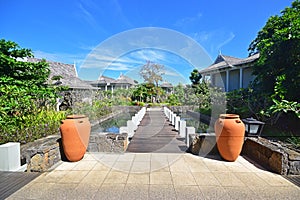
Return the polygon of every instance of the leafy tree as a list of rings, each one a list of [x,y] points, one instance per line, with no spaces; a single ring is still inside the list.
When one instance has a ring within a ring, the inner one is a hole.
[[[271,116],[271,114],[276,114],[277,118],[275,118],[275,123],[276,123],[282,113],[286,113],[290,111],[296,114],[299,119],[300,117],[300,103],[299,103],[296,101],[289,101],[285,99],[285,95],[287,92],[286,87],[285,89],[282,85],[282,82],[286,79],[285,75],[279,76],[278,75],[275,85],[274,90],[274,94],[270,96],[274,104],[266,111],[267,112],[262,113],[268,116]]]
[[[27,49],[22,49],[14,42],[10,41],[6,41],[2,38],[0,41],[0,50],[1,54],[0,65],[0,76],[2,80],[9,79],[8,83],[12,80],[11,84],[16,84],[22,86],[27,86],[34,85],[42,87],[48,79],[50,72],[48,65],[45,61],[34,63],[29,62],[25,62],[20,59],[28,57],[33,57],[31,50]]]
[[[184,105],[185,103],[185,98],[186,92],[184,87],[183,84],[179,83],[178,85],[174,87],[174,94],[176,98],[181,105]]]
[[[25,112],[29,111],[33,103],[37,106],[49,105],[53,105],[56,101],[55,96],[56,98],[55,90],[53,87],[49,87],[46,83],[50,73],[48,63],[45,61],[35,63],[27,62],[23,61],[23,58],[29,57],[33,57],[31,50],[27,49],[21,48],[14,42],[1,39],[0,42],[0,93],[1,111],[8,113],[11,115],[18,113]]]
[[[157,88],[158,86],[159,81],[163,81],[162,75],[164,75],[163,68],[164,70],[164,66],[162,65],[161,65],[147,61],[148,62],[144,65],[142,67],[140,71],[140,75],[144,78],[145,82],[152,84],[154,84]]]
[[[292,3],[291,7],[287,7],[282,11],[280,16],[276,15],[269,18],[265,26],[259,31],[255,40],[253,40],[249,47],[250,55],[260,52],[260,56],[254,67],[254,75],[256,75],[255,86],[254,88],[258,88],[262,91],[270,95],[274,93],[274,89],[277,77],[285,75],[285,80],[282,81],[282,86],[287,89],[286,98],[289,100],[295,101],[299,99],[300,93],[294,91],[300,91],[300,1],[297,0]]]
[[[34,63],[24,61],[24,58],[29,57],[33,57],[31,50],[22,48],[14,42],[1,39],[0,42],[0,144],[9,141],[18,141],[23,142],[30,141],[46,135],[44,134],[52,134],[57,131],[62,114],[54,111],[54,106],[56,102],[56,86],[47,85],[47,81],[50,73],[49,66],[45,61]]]
[[[145,85],[144,84],[140,84],[134,89],[133,94],[133,99],[136,100],[140,101],[141,102],[145,102],[147,97],[147,89]]]
[[[191,81],[193,86],[199,84],[200,82],[200,78],[201,80],[202,76],[197,69],[195,69],[191,72],[191,76],[189,78]]]
[[[171,106],[177,106],[181,105],[179,101],[178,96],[174,94],[170,94],[167,99],[167,103]]]

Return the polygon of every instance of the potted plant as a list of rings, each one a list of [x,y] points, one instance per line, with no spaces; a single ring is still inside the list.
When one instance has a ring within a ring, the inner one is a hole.
[[[62,121],[60,128],[62,139],[62,144],[64,152],[68,160],[72,162],[78,161],[82,159],[85,153],[88,146],[91,128],[91,125],[88,118],[84,115],[68,115],[66,119]]]
[[[233,114],[221,114],[218,119],[215,123],[215,128],[217,147],[219,151],[222,158],[228,161],[235,161],[238,157],[241,152],[244,140],[245,128],[245,127],[242,121],[240,120],[239,115]]]

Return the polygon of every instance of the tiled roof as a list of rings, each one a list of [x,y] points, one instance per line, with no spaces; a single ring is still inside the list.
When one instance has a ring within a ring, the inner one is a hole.
[[[160,86],[160,87],[167,88],[172,88],[173,86],[171,83],[167,82],[163,82]]]
[[[258,59],[259,57],[259,53],[257,53],[253,55],[246,58],[242,60],[238,63],[235,65],[247,64],[245,63],[250,63]]]
[[[233,56],[228,56],[219,54],[214,63],[212,64],[216,64],[224,61],[225,62],[229,64],[232,64],[237,62],[243,59],[232,57]]]
[[[58,62],[47,61],[45,62],[49,63],[50,73],[49,82],[53,83],[53,80],[51,80],[52,77],[57,76],[61,76],[62,78],[60,79],[62,87],[63,86],[67,86],[74,89],[96,89],[89,84],[79,78],[78,78],[76,70],[74,65],[70,64],[66,64]],[[34,58],[27,58],[27,62],[37,62],[42,61],[42,59]]]
[[[122,75],[120,75],[118,79],[116,79],[115,83],[124,84],[136,85],[136,84],[133,79],[130,78],[126,76]]]
[[[237,66],[253,62],[254,61],[259,58],[259,54],[255,54],[251,56],[244,59],[237,58],[229,56],[222,55],[220,54],[216,59],[214,63],[208,67],[204,69],[199,71],[199,73],[207,73],[213,71],[229,68],[233,67],[237,67]]]
[[[115,81],[115,79],[108,77],[104,76],[100,76],[96,82],[99,83],[114,83]]]

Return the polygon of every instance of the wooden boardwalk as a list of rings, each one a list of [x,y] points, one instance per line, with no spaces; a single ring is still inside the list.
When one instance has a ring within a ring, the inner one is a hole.
[[[183,140],[179,135],[177,131],[175,131],[173,127],[167,120],[161,108],[149,108],[146,113],[128,146],[127,152],[142,153],[156,152],[157,153],[184,153],[187,149],[187,147]]]
[[[4,199],[11,195],[12,194],[17,191],[21,188],[40,175],[42,173],[32,172],[6,172],[0,171],[0,199]]]

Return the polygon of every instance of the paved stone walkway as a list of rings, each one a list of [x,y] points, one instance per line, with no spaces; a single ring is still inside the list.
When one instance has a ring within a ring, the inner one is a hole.
[[[205,158],[189,154],[145,153],[108,154],[102,153],[87,153],[82,161],[70,163],[62,161],[55,166],[52,171],[44,173],[12,195],[7,199],[121,199],[232,199],[298,199],[300,195],[300,188],[291,183],[279,175],[264,170],[259,168],[241,156],[234,162],[229,162],[223,161],[218,158]]]
[[[110,199],[133,199],[140,199],[144,200],[151,199],[245,199],[292,199],[299,199],[300,193],[300,188],[279,175],[264,170],[241,156],[234,162],[228,162],[221,160],[219,156],[207,158],[190,154],[184,152],[186,147],[180,139],[177,132],[173,131],[160,110],[151,109],[146,115],[132,140],[127,152],[122,154],[96,153],[86,153],[82,161],[74,162],[60,162],[48,172],[42,174],[7,198],[10,199]]]
[[[167,121],[165,116],[161,108],[151,108],[146,110],[147,111],[139,126],[134,135],[128,146],[127,151],[137,153],[137,152],[142,153],[162,152],[165,153],[184,153],[187,149],[187,145],[183,142],[183,138],[180,138],[178,132],[174,130],[174,127]]]

